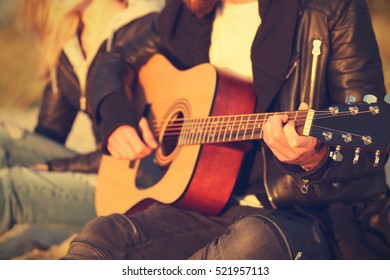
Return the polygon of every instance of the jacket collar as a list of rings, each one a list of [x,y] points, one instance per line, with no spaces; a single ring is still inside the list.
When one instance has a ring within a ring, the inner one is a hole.
[[[262,24],[257,33],[252,46],[252,65],[254,77],[254,84],[257,91],[258,100],[257,101],[257,111],[266,111],[269,106],[276,95],[285,79],[288,69],[291,57],[296,24],[299,8],[299,0],[259,0],[259,10],[262,20]]]
[[[117,13],[102,32],[101,35],[94,45],[90,56],[86,58],[83,53],[78,36],[76,34],[64,45],[63,50],[74,70],[79,80],[82,92],[85,92],[87,74],[90,66],[104,41],[106,41],[106,51],[110,51],[115,32],[122,27],[136,19],[153,12],[158,12],[162,7],[161,1],[139,0],[134,1],[128,1],[128,5],[127,8]]]

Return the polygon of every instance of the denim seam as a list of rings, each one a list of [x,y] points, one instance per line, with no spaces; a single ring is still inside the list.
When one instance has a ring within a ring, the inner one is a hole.
[[[108,251],[101,248],[96,244],[87,240],[83,239],[84,240],[75,240],[71,242],[74,243],[81,243],[86,244],[92,247],[98,251],[98,252],[102,254],[105,259],[108,260],[113,259],[113,257]]]
[[[257,216],[262,218],[274,227],[282,238],[283,242],[285,245],[288,252],[288,254],[291,260],[295,259],[294,258],[292,245],[291,245],[287,236],[279,225],[278,223],[267,217],[259,214],[254,214],[252,215]]]
[[[124,218],[125,221],[121,221],[121,223],[127,227],[129,227],[129,223],[130,224],[130,228],[135,235],[132,235],[134,242],[141,241],[143,240],[141,233],[141,231],[135,222],[129,216],[125,215],[121,215],[118,217]]]

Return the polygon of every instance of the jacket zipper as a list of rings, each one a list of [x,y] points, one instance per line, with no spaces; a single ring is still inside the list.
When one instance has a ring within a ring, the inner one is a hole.
[[[82,77],[79,82],[80,84],[80,93],[79,104],[80,108],[82,111],[86,111],[87,107],[86,96],[86,82],[87,76],[86,72],[88,72],[88,70],[85,66],[85,68],[82,68],[83,75],[81,75]],[[85,77],[85,80],[82,78]]]
[[[62,68],[62,71],[73,84],[74,86],[79,87],[80,87],[79,83],[78,83],[77,79],[76,79],[72,76],[71,76],[70,72],[72,72],[71,70],[64,66],[65,65],[60,64],[59,67]]]
[[[289,78],[292,74],[296,68],[298,64],[299,58],[299,56],[297,56],[295,60],[294,61],[294,62],[287,73],[285,77],[286,80],[289,79]]]
[[[60,68],[62,68],[62,72],[63,72],[66,77],[67,75],[68,80],[73,83],[73,85],[79,88],[80,90],[79,104],[80,108],[82,111],[86,111],[86,94],[84,89],[82,89],[80,82],[78,82],[73,76],[72,77],[68,71],[71,71],[64,66],[60,64]]]
[[[314,39],[312,43],[313,47],[312,48],[312,55],[313,55],[311,72],[310,83],[309,104],[309,106],[311,109],[314,96],[314,92],[317,78],[318,61],[319,57],[321,54],[321,49],[322,41],[319,39]],[[300,190],[303,194],[308,194],[308,189],[310,185],[308,179],[303,178],[299,181],[301,181],[300,188],[299,186]]]
[[[311,104],[313,100],[316,81],[317,75],[318,59],[321,54],[321,47],[322,41],[319,39],[314,39],[312,45],[313,43],[312,53],[313,57],[312,64],[311,72],[310,85],[310,92],[309,99],[310,103],[309,105],[311,108],[312,104]]]

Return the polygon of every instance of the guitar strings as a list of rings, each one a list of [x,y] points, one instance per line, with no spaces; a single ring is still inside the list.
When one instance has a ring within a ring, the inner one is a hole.
[[[253,139],[254,134],[260,135],[254,139],[262,138],[263,129],[262,126],[264,123],[267,116],[277,115],[279,113],[265,113],[263,114],[229,115],[227,116],[214,116],[203,118],[183,118],[173,119],[172,122],[166,125],[166,129],[164,135],[164,144],[170,144],[177,145],[179,141],[179,136],[184,134],[184,145],[211,143],[219,142],[222,131],[227,129],[230,125],[230,128],[228,133],[230,138],[226,139],[226,130],[223,134],[223,138],[222,142],[232,142]],[[280,113],[294,118],[298,126],[303,124],[308,118],[306,109],[301,111],[288,112]],[[311,119],[323,119],[343,116],[352,114],[350,112],[341,112],[337,114],[333,114],[328,111],[317,111]],[[326,129],[338,133],[348,133],[354,136],[363,137],[363,135],[335,130],[336,129]],[[164,127],[155,122],[155,126],[158,130]],[[362,111],[355,114],[373,113],[370,111]],[[312,128],[326,128],[320,126],[312,125]],[[189,124],[186,124],[186,120],[193,121]],[[259,116],[264,115],[264,118],[259,120]],[[237,121],[237,117],[242,119],[238,120]],[[213,120],[217,120],[216,124]],[[209,137],[205,135],[209,133]],[[244,138],[248,135],[248,139]],[[217,137],[217,141],[213,140]],[[249,129],[249,134],[246,133]],[[210,142],[210,137],[212,137]]]
[[[181,145],[204,144],[210,143],[231,142],[235,142],[245,140],[253,140],[253,138],[248,136],[248,138],[244,138],[246,134],[242,134],[236,135],[241,137],[243,138],[232,137],[234,138],[229,137],[227,140],[224,136],[222,141],[219,141],[220,137],[218,134],[217,141],[214,141],[215,136],[213,136],[213,138],[210,142],[210,139],[204,136],[206,135],[201,133],[199,134],[193,134],[194,137],[190,139],[184,140],[186,141],[182,144],[178,144]],[[164,144],[174,144],[174,145],[178,143],[179,137],[175,136],[171,136],[167,137],[164,137]],[[366,136],[354,133],[350,133],[346,131],[342,131],[333,129],[327,129],[334,133],[345,134],[349,133],[352,136],[356,136],[362,138]],[[316,125],[312,125],[312,129],[324,128],[324,127]],[[235,135],[238,131],[234,130],[236,131],[229,132],[230,136]],[[257,137],[254,139],[258,139]],[[261,136],[261,131],[260,134]]]
[[[243,119],[239,121],[235,119],[231,120],[230,118],[237,118],[237,116],[254,116],[249,114],[248,115],[224,116],[222,118],[228,117],[230,119],[216,122],[208,121],[206,120],[215,119],[220,119],[222,116],[214,116],[207,118],[186,118],[174,119],[174,122],[167,125],[164,131],[168,132],[163,135],[170,136],[176,136],[180,135],[183,129],[187,131],[186,133],[194,133],[193,130],[196,129],[201,129],[202,133],[221,130],[225,130],[230,127],[229,131],[237,132],[243,130],[243,125],[246,131],[262,129],[262,124],[265,122],[264,119],[260,119],[255,120],[251,118]],[[319,118],[317,113],[312,119],[314,120],[337,117],[345,116],[350,114],[350,112],[342,112],[336,115],[331,114],[331,116],[328,111],[327,114],[323,114]],[[300,123],[300,121],[306,121],[308,118],[306,113],[304,113],[308,111],[298,111],[303,113],[298,115],[295,120],[298,126],[303,125],[304,122]],[[160,129],[164,126],[157,123],[155,123],[154,129],[159,135]],[[186,124],[186,120],[191,120],[196,123]],[[371,113],[371,111],[363,111],[356,114]],[[293,115],[296,115],[295,111]]]
[[[168,128],[182,127],[184,123],[189,124],[189,121],[198,122],[192,125],[198,126],[200,121],[202,121],[203,125],[214,126],[215,122],[210,120],[219,120],[222,118],[221,122],[217,121],[216,125],[224,124],[228,125],[232,123],[232,124],[241,125],[236,122],[242,122],[246,123],[251,124],[255,123],[256,124],[264,122],[264,118],[258,118],[254,119],[251,117],[260,116],[255,114],[246,114],[242,115],[235,115],[217,116],[213,116],[202,118],[181,118],[173,119],[172,122],[167,125],[167,129]],[[314,116],[314,120],[345,116],[346,115],[350,115],[350,112],[341,112],[338,114],[334,115],[328,112],[325,114],[320,114],[316,113]],[[296,121],[306,120],[308,118],[306,113],[304,113],[308,111],[298,111],[302,114],[298,114],[295,120]],[[163,127],[166,121],[163,120],[158,122],[154,121],[154,128],[159,129],[157,128]],[[356,114],[371,113],[371,111],[363,111]],[[269,116],[263,115],[266,117],[270,117],[276,115],[273,113],[268,113]],[[241,120],[237,120],[237,117],[241,118]],[[228,118],[228,121],[224,120],[224,118]],[[244,117],[249,117],[245,120]],[[293,116],[297,114],[294,112]]]

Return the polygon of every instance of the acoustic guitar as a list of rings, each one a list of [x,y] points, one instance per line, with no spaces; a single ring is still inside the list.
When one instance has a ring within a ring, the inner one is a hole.
[[[216,215],[224,208],[231,196],[244,155],[251,140],[262,139],[262,128],[268,117],[275,114],[285,114],[296,122],[298,132],[303,135],[316,137],[322,142],[336,147],[331,155],[334,160],[341,160],[340,146],[355,148],[355,164],[362,149],[375,151],[375,165],[379,163],[381,153],[389,152],[390,130],[386,128],[390,119],[389,95],[385,97],[385,102],[378,103],[372,95],[365,96],[365,102],[355,103],[349,99],[346,104],[336,105],[322,111],[307,110],[303,111],[268,113],[253,113],[256,99],[252,81],[205,63],[184,71],[178,70],[163,55],[155,54],[139,71],[139,87],[136,91],[134,102],[144,109],[160,146],[149,156],[141,160],[132,161],[117,159],[104,154],[99,168],[95,202],[96,210],[98,215],[133,212],[138,211],[153,202],[168,204],[210,215]]]

